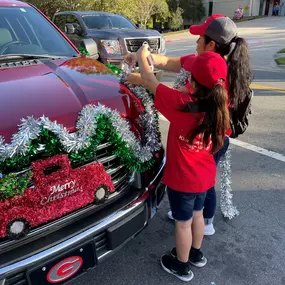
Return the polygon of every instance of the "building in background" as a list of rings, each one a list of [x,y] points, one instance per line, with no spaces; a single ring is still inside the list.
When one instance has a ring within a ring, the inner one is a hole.
[[[223,14],[231,18],[233,18],[235,10],[240,6],[243,8],[243,12],[244,16],[260,16],[258,15],[273,16],[273,8],[275,4],[280,5],[279,11],[279,15],[284,15],[285,11],[285,3],[284,5],[285,0],[203,0],[206,11],[206,16],[210,16],[210,15],[218,13],[219,14]]]
[[[243,17],[254,16],[273,16],[273,9],[275,5],[279,6],[278,16],[285,16],[285,0],[202,0],[205,8],[205,17],[199,22],[203,22],[209,16],[213,14],[223,14],[233,19],[236,10],[241,7],[243,11]],[[197,24],[185,19],[184,24],[184,29],[188,29],[192,24]]]

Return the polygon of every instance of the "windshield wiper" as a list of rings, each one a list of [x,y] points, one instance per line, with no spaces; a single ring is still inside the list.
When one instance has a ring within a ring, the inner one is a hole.
[[[67,58],[64,56],[51,55],[41,54],[6,54],[4,55],[0,55],[0,60],[13,59],[21,58],[28,59],[37,59],[41,58],[52,59],[56,59]]]

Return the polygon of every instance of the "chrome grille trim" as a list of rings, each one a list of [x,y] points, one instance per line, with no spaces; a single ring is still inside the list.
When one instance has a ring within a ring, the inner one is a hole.
[[[137,52],[140,47],[142,46],[143,42],[148,42],[149,45],[152,53],[158,53],[160,52],[161,44],[161,37],[156,36],[154,37],[148,37],[130,38],[125,38],[124,41],[127,52],[131,53],[136,52]]]
[[[113,181],[115,188],[117,186],[126,179],[129,174],[127,173],[125,174],[121,177],[120,178],[115,180],[116,181]]]
[[[110,155],[112,156],[105,157],[98,160],[98,162],[102,163],[103,164],[107,162],[109,162],[115,159],[116,158],[118,157],[115,155]]]
[[[122,165],[121,165],[116,168],[111,168],[107,170],[107,174],[112,175],[114,174],[123,168],[125,167]]]
[[[112,144],[110,143],[106,143],[99,145],[97,148],[97,150],[100,150],[106,148],[110,146],[112,146]]]

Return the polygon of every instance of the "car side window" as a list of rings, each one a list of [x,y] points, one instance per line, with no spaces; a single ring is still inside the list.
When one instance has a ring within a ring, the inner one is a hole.
[[[67,15],[66,22],[68,24],[72,24],[74,27],[76,31],[76,32],[80,34],[82,32],[82,28],[78,19],[73,15]]]
[[[55,16],[54,22],[57,27],[63,32],[67,32],[65,31],[66,17],[67,19],[66,15],[59,15]]]

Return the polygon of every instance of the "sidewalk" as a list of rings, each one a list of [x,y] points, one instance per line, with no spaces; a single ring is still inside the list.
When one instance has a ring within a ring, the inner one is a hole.
[[[279,36],[284,38],[285,21],[285,17],[267,17],[263,18],[260,18],[249,21],[242,22],[236,23],[238,30],[238,34],[241,36],[252,35],[253,33],[255,38],[270,38],[274,36]],[[170,41],[174,41],[185,40],[198,37],[192,35],[186,30],[176,34],[165,35],[166,40],[170,42]]]

